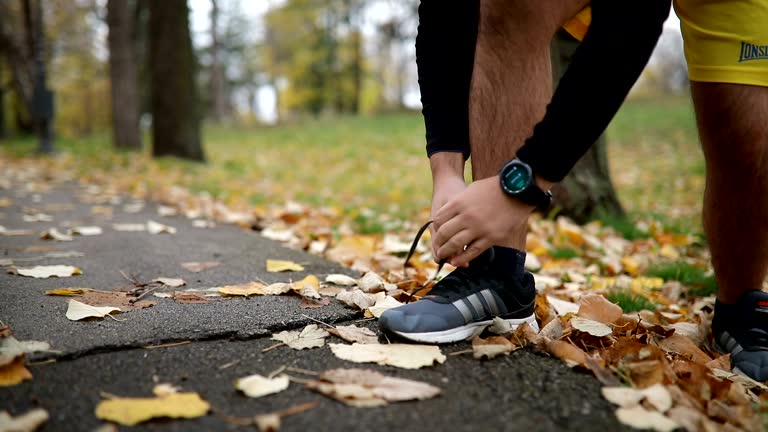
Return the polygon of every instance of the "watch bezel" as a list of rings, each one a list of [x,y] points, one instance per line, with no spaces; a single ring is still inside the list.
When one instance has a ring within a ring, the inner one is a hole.
[[[501,180],[500,182],[505,192],[511,195],[516,196],[522,193],[530,187],[534,180],[533,177],[533,173],[531,167],[522,161],[515,159],[506,164],[501,171]],[[514,168],[523,168],[527,174],[527,180],[525,185],[516,190],[509,187],[506,180],[506,175]]]

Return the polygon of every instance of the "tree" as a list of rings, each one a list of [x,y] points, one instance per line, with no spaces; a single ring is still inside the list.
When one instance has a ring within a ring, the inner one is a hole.
[[[586,222],[592,219],[603,217],[625,217],[625,213],[619,201],[611,180],[608,167],[606,136],[602,135],[597,141],[578,162],[566,178],[553,189],[554,200],[553,205],[558,210],[560,214],[568,216],[578,222]],[[570,63],[572,55],[578,46],[578,42],[566,34],[560,32],[553,42],[551,47],[552,59],[553,80],[556,85]]]
[[[152,95],[151,100],[153,147],[153,156],[171,155],[193,160],[204,161],[205,159],[201,143],[199,106],[195,79],[196,75],[196,65],[189,28],[189,12],[186,0],[149,1],[150,21],[149,25],[150,31],[149,40],[150,44],[149,63]]]
[[[113,144],[120,149],[141,149],[141,137],[139,125],[139,93],[137,73],[133,43],[133,31],[134,17],[130,0],[109,0],[107,4],[107,21],[109,29],[108,39],[109,51],[109,63],[111,87],[112,122]]]
[[[222,63],[222,44],[219,27],[220,23],[220,9],[218,0],[211,0],[210,25],[211,40],[210,53],[211,58],[210,71],[210,94],[212,102],[212,109],[213,119],[217,122],[221,122],[227,115],[227,98],[225,86],[225,75]]]

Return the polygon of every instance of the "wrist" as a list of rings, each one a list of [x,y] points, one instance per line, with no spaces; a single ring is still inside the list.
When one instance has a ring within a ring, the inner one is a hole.
[[[464,175],[464,158],[462,153],[456,152],[439,152],[430,156],[430,166],[432,175],[433,183],[434,184],[446,179],[460,178],[463,183]]]

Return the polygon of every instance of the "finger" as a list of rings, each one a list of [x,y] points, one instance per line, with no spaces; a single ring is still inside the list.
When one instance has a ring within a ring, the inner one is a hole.
[[[434,213],[433,218],[433,224],[436,231],[440,229],[443,224],[452,219],[459,214],[459,207],[457,198],[449,201],[441,207]]]
[[[463,267],[468,265],[470,261],[477,257],[491,246],[489,241],[482,239],[478,239],[468,245],[464,251],[451,258],[450,263],[456,267]]]
[[[449,220],[437,229],[433,241],[434,248],[438,253],[438,257],[445,258],[452,256],[453,255],[442,255],[441,248],[454,236],[466,228],[462,222],[460,217],[455,217]],[[463,248],[466,243],[459,245]],[[456,254],[462,250],[459,250],[455,252]]]
[[[438,256],[442,258],[450,258],[452,259],[464,252],[465,246],[472,243],[474,239],[474,234],[468,230],[463,230],[450,238],[450,239],[438,249]]]

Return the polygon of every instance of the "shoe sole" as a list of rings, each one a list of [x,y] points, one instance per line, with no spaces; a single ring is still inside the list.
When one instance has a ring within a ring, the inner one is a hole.
[[[444,344],[470,340],[476,336],[480,335],[484,329],[492,324],[493,320],[474,322],[463,326],[436,332],[408,333],[390,330],[390,332],[400,337],[411,341],[434,344]],[[539,329],[534,313],[526,318],[514,319],[504,319],[511,327],[514,332],[521,324],[526,323],[538,333]]]

